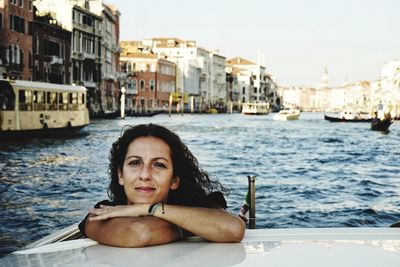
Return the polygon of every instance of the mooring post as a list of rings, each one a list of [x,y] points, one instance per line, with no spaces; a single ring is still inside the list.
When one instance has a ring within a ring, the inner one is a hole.
[[[249,192],[250,204],[249,202],[250,207],[249,220],[249,228],[251,229],[255,229],[256,227],[256,210],[255,191],[255,182],[256,176],[248,176],[248,181],[249,189],[248,194]]]

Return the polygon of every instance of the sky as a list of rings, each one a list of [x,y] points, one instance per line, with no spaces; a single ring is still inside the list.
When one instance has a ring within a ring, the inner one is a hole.
[[[382,65],[389,60],[400,59],[400,1],[396,0],[269,0],[146,0],[103,0],[107,3],[115,5],[121,13],[120,24],[120,40],[140,40],[156,37],[173,37],[185,40],[195,40],[198,46],[211,50],[219,50],[220,54],[228,59],[239,56],[258,64],[259,55],[263,55],[265,67],[276,79],[279,86],[311,86],[320,85],[325,66],[328,69],[329,86],[339,86],[346,82],[350,83],[364,80],[373,81],[380,78]]]

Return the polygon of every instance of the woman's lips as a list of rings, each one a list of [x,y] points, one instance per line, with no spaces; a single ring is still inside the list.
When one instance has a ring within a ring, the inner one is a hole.
[[[135,187],[135,190],[143,193],[149,193],[154,191],[156,189],[152,187]]]

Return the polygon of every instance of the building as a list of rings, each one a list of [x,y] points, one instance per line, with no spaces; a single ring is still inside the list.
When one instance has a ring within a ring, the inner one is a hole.
[[[33,9],[32,0],[0,0],[0,72],[3,77],[8,77],[13,79],[32,80],[32,33]]]
[[[198,46],[195,41],[189,41],[176,38],[154,38],[143,40],[142,45],[161,57],[175,63],[177,67],[176,72],[176,95],[184,101],[186,111],[193,110],[202,112],[211,108],[226,109],[226,96],[225,57],[219,55],[217,51],[212,52]]]
[[[51,13],[45,13],[39,12],[34,6],[34,20],[32,25],[33,31],[33,80],[37,81],[62,84],[69,84],[71,79],[71,59],[71,32],[62,28],[55,18],[53,18]]]
[[[72,9],[72,20],[73,24],[72,35],[72,55],[71,59],[72,63],[72,79],[73,83],[80,84],[86,87],[88,91],[88,101],[87,101],[91,117],[101,116],[104,112],[103,107],[101,104],[101,93],[100,89],[101,77],[101,70],[102,56],[101,52],[102,32],[102,23],[101,10],[95,13],[95,6],[91,6],[99,3],[95,1],[76,1],[76,2]],[[99,1],[101,5],[103,3]]]
[[[277,92],[277,85],[274,78],[266,73],[266,68],[260,64],[256,64],[246,59],[240,57],[236,57],[231,59],[226,62],[230,67],[227,71],[237,76],[240,90],[240,99],[241,103],[249,102],[254,103],[270,103],[271,108],[276,108],[278,99]]]
[[[131,42],[121,42],[123,53],[120,58],[121,70],[125,75],[126,101],[126,109],[133,114],[146,114],[156,112],[167,109],[171,98],[175,95],[176,89],[176,64],[165,59],[161,58],[147,50],[138,49],[138,47],[132,49]],[[175,106],[179,104],[177,96],[175,100]]]
[[[116,116],[120,104],[118,100],[120,95],[119,90],[118,78],[119,68],[119,54],[121,50],[119,44],[119,19],[120,13],[114,6],[105,4],[103,2],[102,21],[102,31],[101,54],[101,82],[100,86],[101,98],[101,110],[105,116]]]
[[[227,65],[226,70],[227,68],[226,75],[226,84],[227,104],[228,112],[231,113],[234,111],[240,111],[240,92],[238,78],[234,73],[233,74]]]

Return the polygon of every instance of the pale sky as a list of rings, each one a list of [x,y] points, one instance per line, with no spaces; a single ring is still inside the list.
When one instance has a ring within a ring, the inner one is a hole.
[[[121,13],[120,26],[120,40],[140,40],[156,37],[172,37],[196,41],[198,46],[211,50],[218,49],[220,53],[228,59],[240,56],[257,63],[259,54],[264,54],[264,62],[268,72],[275,76],[279,85],[287,86],[296,85],[312,86],[320,83],[324,68],[327,66],[330,86],[337,86],[345,82],[355,82],[361,80],[373,81],[380,77],[382,64],[389,60],[400,59],[400,0],[276,0],[140,0],[103,0],[107,3],[115,5]]]

